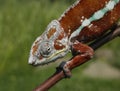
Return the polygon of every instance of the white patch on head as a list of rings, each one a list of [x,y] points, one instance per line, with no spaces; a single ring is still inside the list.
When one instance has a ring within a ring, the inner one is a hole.
[[[36,61],[37,57],[32,54],[33,50],[31,48],[30,53],[28,61],[29,64],[32,64]]]
[[[62,46],[62,44],[59,44],[59,46]]]
[[[63,45],[67,47],[68,43],[68,37],[66,37],[61,40],[58,41]]]
[[[34,60],[32,56],[31,54],[28,61],[29,64],[31,64],[35,61]]]
[[[64,32],[64,31],[60,24],[58,20],[53,20],[48,26],[46,30],[45,35],[48,36],[46,35],[50,32],[48,31],[52,28],[55,28],[56,30],[56,32],[50,37],[51,38],[47,40],[50,40],[55,41],[56,37],[57,39],[59,35],[63,32]]]

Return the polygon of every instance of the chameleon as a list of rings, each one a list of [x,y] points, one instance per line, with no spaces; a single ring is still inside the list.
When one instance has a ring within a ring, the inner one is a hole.
[[[71,61],[67,62],[67,66],[68,65],[74,66],[75,64],[79,64],[81,60],[80,58],[84,56],[85,58],[90,59],[92,58],[94,54],[94,50],[90,47],[87,44],[104,34],[119,20],[120,16],[120,0],[77,0],[74,4],[69,7],[61,16],[61,17],[55,20],[52,20],[48,25],[44,33],[37,38],[32,45],[30,52],[28,63],[34,65],[34,66],[43,65],[53,62],[60,58],[64,57],[67,53],[71,52],[71,53],[76,56]]]

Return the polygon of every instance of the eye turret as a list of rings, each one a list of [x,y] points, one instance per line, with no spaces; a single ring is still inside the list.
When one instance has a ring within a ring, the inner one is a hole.
[[[41,43],[39,49],[40,54],[45,57],[49,57],[52,53],[52,44],[47,41],[45,41]]]

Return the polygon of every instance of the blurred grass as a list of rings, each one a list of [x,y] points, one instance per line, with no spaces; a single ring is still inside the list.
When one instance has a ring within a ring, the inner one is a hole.
[[[28,65],[27,60],[28,60],[29,52],[32,42],[44,31],[47,25],[51,20],[56,19],[60,16],[63,12],[73,1],[61,0],[53,0],[55,2],[50,2],[51,0],[4,0],[0,0],[0,91],[22,91],[20,90],[27,91],[32,91],[32,89],[38,85],[51,75],[55,70],[56,65],[52,64],[49,66],[39,67],[35,68]],[[119,91],[120,89],[120,79],[118,80],[110,80],[92,79],[85,77],[81,76],[82,68],[83,70],[85,65],[86,66],[88,65],[86,64],[80,68],[73,71],[74,76],[69,80],[63,80],[50,90],[51,91],[80,91],[114,91]],[[115,39],[115,40],[103,47],[103,48],[107,48],[112,50],[113,51],[115,56],[114,55],[113,61],[109,62],[116,67],[120,68],[120,56],[119,47],[120,43],[119,39]]]

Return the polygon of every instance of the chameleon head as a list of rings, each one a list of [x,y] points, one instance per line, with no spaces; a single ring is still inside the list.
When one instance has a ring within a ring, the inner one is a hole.
[[[64,32],[62,27],[60,25],[58,21],[56,20],[55,20],[51,22],[48,26],[46,30],[41,36],[36,39],[31,48],[29,60],[29,64],[36,65],[34,66],[38,65],[42,65],[47,64],[56,60],[59,58],[63,57],[64,56],[68,53],[69,49],[68,44],[68,38]]]

